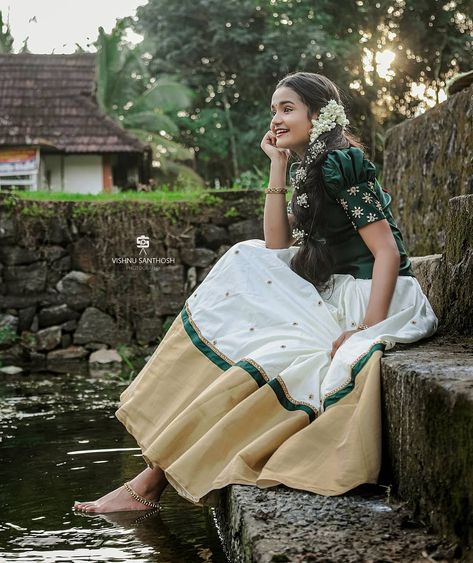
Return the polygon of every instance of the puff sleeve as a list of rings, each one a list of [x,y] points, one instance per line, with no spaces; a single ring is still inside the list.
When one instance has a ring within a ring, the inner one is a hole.
[[[345,211],[353,226],[357,230],[365,225],[379,220],[386,219],[383,209],[383,204],[380,193],[376,189],[376,181],[375,177],[376,169],[373,163],[365,158],[363,151],[355,146],[347,149],[333,150],[329,152],[322,166],[323,181],[327,192],[330,197],[338,201]]]

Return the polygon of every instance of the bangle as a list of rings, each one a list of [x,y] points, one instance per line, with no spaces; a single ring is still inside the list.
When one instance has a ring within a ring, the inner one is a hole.
[[[269,187],[265,189],[265,193],[267,194],[274,193],[282,194],[286,194],[287,192],[288,191],[286,187]]]
[[[368,325],[361,323],[357,325],[357,329],[362,330],[364,330],[370,328]]]

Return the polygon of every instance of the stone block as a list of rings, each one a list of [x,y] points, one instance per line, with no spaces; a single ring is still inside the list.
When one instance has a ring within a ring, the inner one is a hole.
[[[131,339],[130,329],[118,328],[117,324],[113,318],[95,307],[88,307],[83,313],[79,321],[77,329],[74,333],[73,340],[74,344],[85,344],[89,342],[102,342],[111,346],[130,343]]]
[[[383,175],[383,186],[391,191],[393,199],[392,206],[393,214],[403,235],[407,248],[412,255],[425,255],[443,252],[447,234],[450,224],[448,217],[448,202],[450,198],[471,193],[473,173],[473,129],[471,125],[473,113],[473,85],[412,119],[408,119],[388,130],[385,139]]]
[[[2,244],[10,244],[14,242],[17,236],[16,221],[12,215],[8,211],[4,211],[0,210],[0,241]]]
[[[18,321],[18,334],[25,330],[30,330],[36,311],[36,306],[32,306],[20,309],[19,308]]]
[[[80,311],[89,306],[92,302],[92,297],[93,293],[92,289],[95,282],[95,279],[93,275],[84,272],[76,271],[71,271],[62,278],[56,285],[56,289],[61,295],[62,300],[73,310]]]
[[[64,302],[63,304],[41,309],[38,314],[39,328],[55,325],[59,325],[68,321],[78,319],[81,315],[76,311],[70,308]]]
[[[229,225],[228,229],[231,243],[234,244],[243,240],[258,239],[264,239],[264,234],[262,222],[261,220],[251,219],[246,219],[248,220],[239,221],[233,224]]]
[[[46,289],[47,271],[47,266],[45,261],[40,261],[32,264],[11,266],[5,267],[3,273],[3,277],[7,290],[10,294],[15,295],[26,293],[35,293],[42,292]]]
[[[201,267],[205,267],[211,264],[215,259],[216,254],[214,251],[204,248],[182,248],[180,251],[180,255],[182,263],[191,266]]]
[[[24,248],[20,246],[12,246],[2,245],[0,248],[0,260],[3,264],[8,265],[21,265],[30,264],[39,261],[41,257],[40,253],[34,249]]]
[[[85,272],[89,272],[93,273],[98,271],[99,267],[99,263],[94,241],[90,238],[84,237],[72,243],[71,250],[71,256],[72,268],[75,270],[79,270]]]
[[[396,493],[409,501],[419,515],[434,526],[436,530],[457,538],[467,545],[473,538],[473,340],[446,339],[440,335],[415,345],[405,346],[399,345],[392,351],[387,351],[382,361],[382,384],[384,412],[384,470],[391,478]]]
[[[115,349],[101,349],[94,352],[90,354],[89,359],[89,364],[98,363],[96,364],[106,365],[114,363],[122,364],[122,358]]]
[[[51,326],[38,331],[34,334],[34,338],[31,339],[31,349],[36,351],[51,350],[55,348],[60,345],[61,341],[62,332],[60,326]]]
[[[134,324],[136,339],[136,341],[141,344],[148,344],[156,341],[162,335],[163,324],[161,318],[157,316],[151,318],[141,317],[135,317]]]
[[[228,231],[225,227],[220,226],[210,223],[201,225],[199,237],[197,238],[199,245],[207,247],[213,250],[217,250],[222,244],[226,244],[230,243],[230,239]]]

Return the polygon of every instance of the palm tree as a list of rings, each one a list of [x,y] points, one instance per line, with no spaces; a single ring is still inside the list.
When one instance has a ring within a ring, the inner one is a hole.
[[[3,20],[3,15],[0,9],[0,54],[13,53],[13,42],[14,40],[11,34],[10,25],[8,19],[5,23]]]
[[[171,116],[189,107],[192,99],[192,92],[186,87],[167,76],[163,76],[156,80],[150,77],[147,64],[148,56],[142,45],[132,46],[124,41],[124,36],[131,23],[129,17],[117,21],[110,34],[105,33],[104,29],[100,26],[98,38],[94,44],[97,49],[97,101],[102,110],[111,116],[141,140],[152,146],[154,169],[161,178],[177,177],[188,178],[192,184],[203,186],[203,179],[190,167],[182,162],[193,160],[193,151],[172,140],[172,136],[179,134],[179,128]]]

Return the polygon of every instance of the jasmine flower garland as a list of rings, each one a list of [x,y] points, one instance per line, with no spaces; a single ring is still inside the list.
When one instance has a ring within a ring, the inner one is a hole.
[[[326,144],[324,140],[319,140],[318,137],[323,133],[331,130],[338,124],[343,127],[349,124],[349,120],[346,117],[343,106],[332,98],[327,104],[320,109],[318,119],[311,119],[312,127],[309,131],[309,144],[304,159],[304,166],[300,166],[297,170],[295,176],[290,178],[290,182],[295,190],[299,189],[301,184],[306,180],[308,165],[317,158],[317,156],[326,150]],[[310,235],[302,229],[294,228],[292,232],[293,239],[307,241]],[[306,208],[310,207],[307,193],[302,193],[296,197],[297,204]],[[326,244],[326,240],[322,238],[315,238],[314,240],[322,244]],[[292,208],[288,205],[288,212],[292,212]]]
[[[321,108],[318,118],[311,120],[313,126],[310,131],[310,140],[315,141],[321,134],[334,128],[338,124],[342,125],[342,127],[349,124],[349,121],[346,117],[343,106],[339,104],[332,98],[325,106]]]

